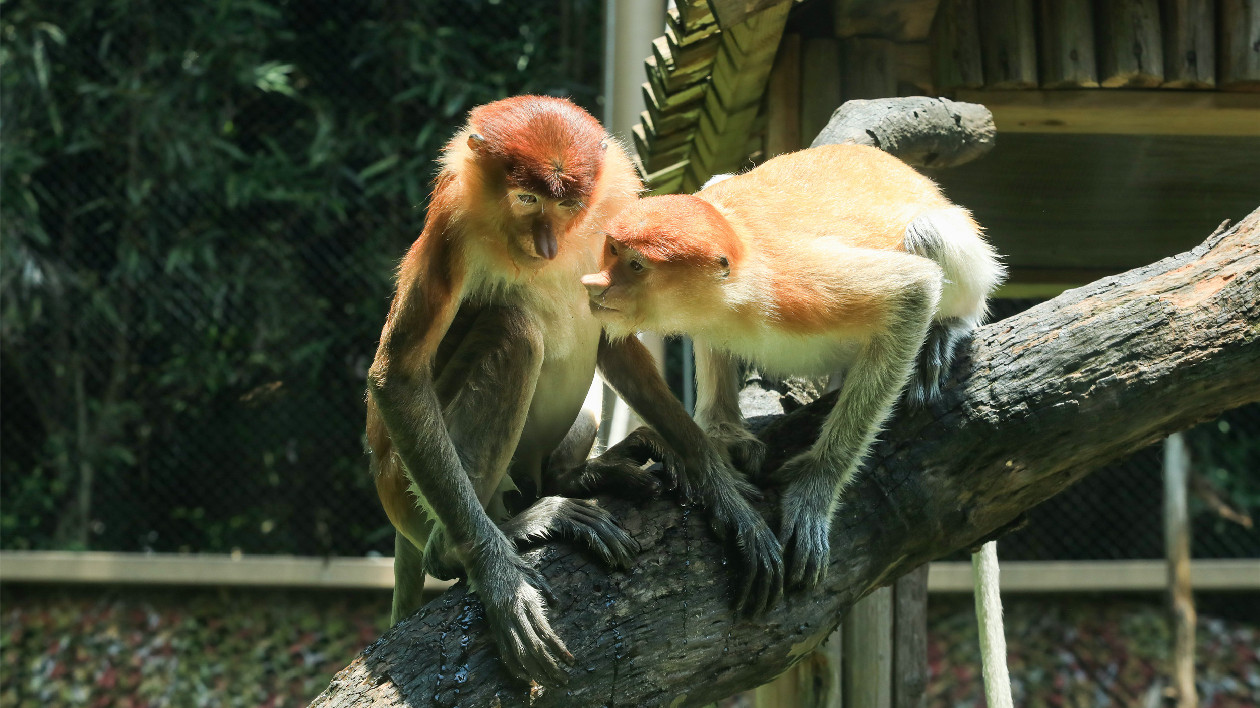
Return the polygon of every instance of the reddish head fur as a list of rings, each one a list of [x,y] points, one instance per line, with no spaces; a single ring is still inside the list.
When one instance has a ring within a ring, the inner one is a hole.
[[[624,210],[614,219],[609,228],[611,237],[616,241],[639,252],[653,262],[707,265],[715,264],[725,257],[733,267],[743,255],[743,244],[727,220],[709,203],[691,195],[665,195],[642,199]]]
[[[470,113],[470,128],[486,141],[475,149],[481,154],[503,161],[509,183],[532,192],[555,199],[588,198],[593,191],[602,166],[604,150],[601,144],[605,137],[602,126],[590,115],[568,100],[541,96],[518,96],[479,106]]]

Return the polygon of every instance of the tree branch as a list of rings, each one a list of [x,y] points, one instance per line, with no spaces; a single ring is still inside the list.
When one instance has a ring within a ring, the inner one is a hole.
[[[766,682],[809,653],[833,628],[852,602],[921,564],[999,533],[1024,512],[1102,465],[1230,408],[1260,399],[1260,209],[1238,225],[1187,253],[1073,290],[1015,317],[979,329],[956,363],[943,398],[929,410],[898,412],[841,504],[831,536],[833,555],[824,589],[811,595],[792,594],[761,622],[738,621],[731,616],[727,566],[700,513],[690,513],[666,498],[638,507],[622,501],[605,500],[644,549],[630,573],[609,573],[567,545],[549,546],[526,555],[551,579],[557,596],[550,613],[554,627],[578,659],[567,688],[533,692],[506,676],[485,633],[479,604],[458,585],[364,650],[312,706],[465,705],[539,706],[700,705]],[[761,434],[772,448],[768,468],[811,443],[830,396],[771,423]],[[762,510],[775,523],[772,492]]]

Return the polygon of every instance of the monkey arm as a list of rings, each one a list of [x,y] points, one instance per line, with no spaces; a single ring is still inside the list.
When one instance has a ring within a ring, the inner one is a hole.
[[[574,660],[564,644],[551,628],[544,614],[544,594],[550,591],[542,575],[520,558],[511,542],[487,515],[440,413],[443,409],[436,392],[428,357],[423,355],[425,341],[434,341],[430,330],[405,309],[391,314],[369,377],[369,392],[420,502],[443,527],[457,556],[467,570],[470,585],[480,596],[505,665],[518,678],[562,685],[567,679],[558,662]],[[522,370],[541,367],[543,344],[541,335],[534,327],[520,332]],[[509,419],[524,416],[533,393],[532,385],[527,392],[518,391],[518,405],[498,409]],[[436,319],[446,331],[454,315],[454,305],[448,305]],[[529,379],[537,381],[537,370]]]
[[[598,365],[606,380],[627,402],[666,442],[683,461],[683,472],[678,476],[684,499],[698,501],[706,508],[714,531],[740,553],[745,572],[744,581],[738,589],[736,607],[742,612],[758,616],[774,605],[782,594],[783,564],[778,542],[764,520],[749,504],[747,496],[757,496],[758,492],[732,469],[716,446],[687,414],[657,371],[651,355],[638,339],[631,336],[615,343],[601,336]]]

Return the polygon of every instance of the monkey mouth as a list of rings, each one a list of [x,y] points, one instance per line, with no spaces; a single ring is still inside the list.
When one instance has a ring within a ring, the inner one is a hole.
[[[605,312],[619,312],[618,310],[603,305],[591,299],[590,306],[592,313]]]

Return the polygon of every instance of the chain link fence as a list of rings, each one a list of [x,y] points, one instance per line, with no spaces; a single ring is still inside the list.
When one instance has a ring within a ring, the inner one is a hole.
[[[599,116],[603,21],[601,0],[566,0],[547,6],[492,2],[152,2],[80,4],[10,3],[4,15],[2,196],[0,422],[0,545],[11,548],[363,555],[392,550],[392,531],[377,503],[362,447],[364,380],[391,294],[392,268],[420,227],[437,149],[472,105],[526,91],[569,96]],[[1150,558],[1162,555],[1160,453],[1157,446],[1098,473],[1032,512],[1029,527],[1002,540],[1002,556],[1021,559]],[[1200,504],[1195,517],[1194,553],[1201,557],[1260,557],[1260,538],[1221,509],[1254,514],[1260,506],[1260,408],[1249,406],[1192,432]],[[1032,304],[1008,299],[994,307],[998,319]]]

